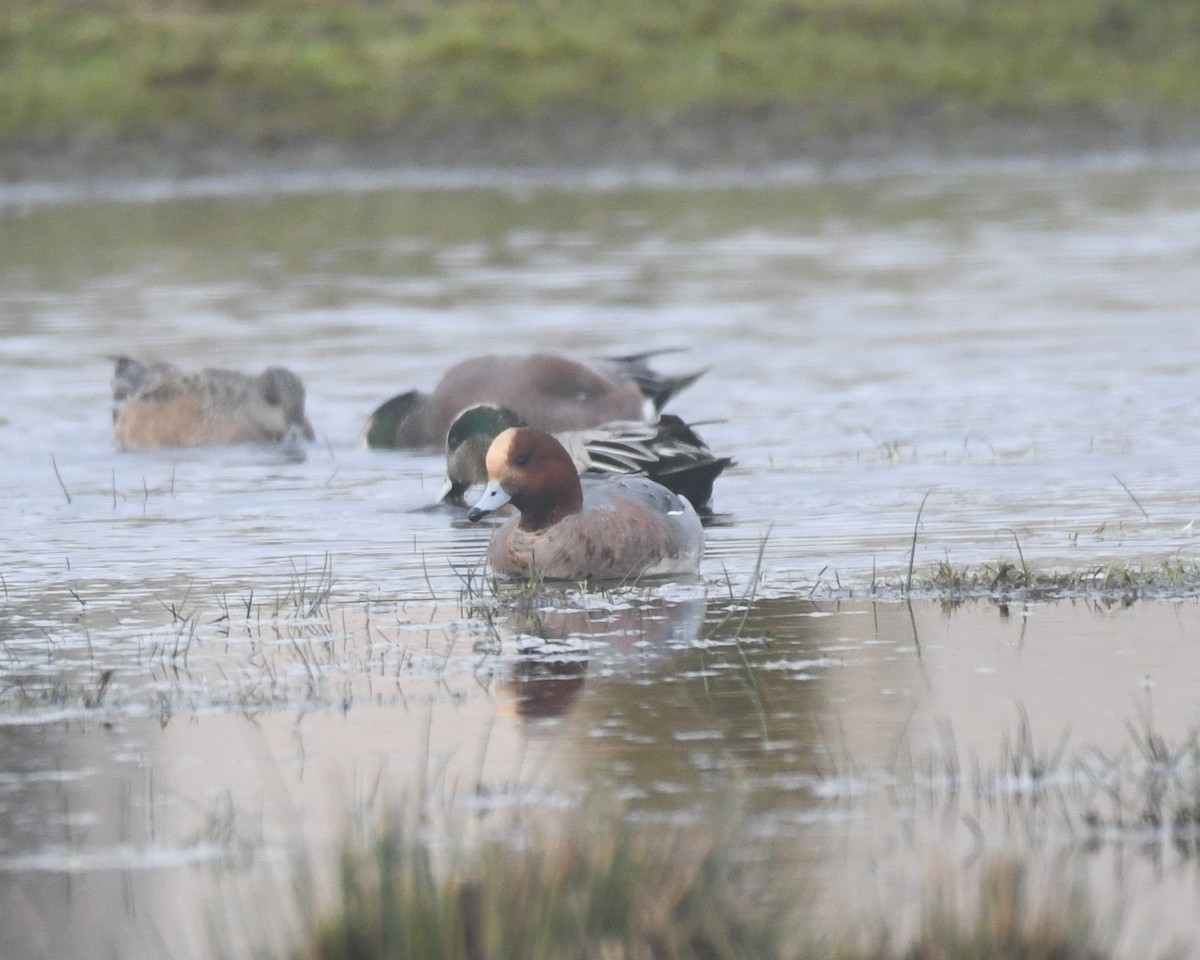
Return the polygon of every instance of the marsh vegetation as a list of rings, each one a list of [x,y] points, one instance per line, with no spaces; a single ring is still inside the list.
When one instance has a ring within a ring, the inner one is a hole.
[[[429,900],[430,937],[498,944],[596,930],[596,951],[647,951],[649,941],[719,948],[744,912],[772,942],[872,957],[959,947],[1020,917],[1019,938],[1125,958],[1187,953],[1196,929],[1196,630],[1194,344],[1182,337],[1194,314],[1197,172],[1187,165],[1029,165],[669,181],[575,177],[276,185],[252,178],[137,185],[127,191],[0,189],[0,360],[9,386],[0,429],[8,508],[0,558],[0,912],[0,956],[152,958],[212,956],[281,955],[338,944],[361,917],[408,917],[411,905],[372,905],[382,843],[395,884]],[[699,579],[592,591],[502,588],[480,566],[490,533],[433,504],[445,470],[437,455],[355,449],[363,419],[385,396],[429,385],[467,350],[536,345],[586,356],[686,346],[663,361],[709,371],[670,406],[738,465],[720,476]],[[124,352],[205,366],[256,368],[283,362],[303,378],[317,441],[300,460],[267,448],[121,453],[114,448],[107,357]],[[765,896],[747,906],[738,898],[778,875],[828,929],[812,932]],[[533,875],[578,877],[574,903],[557,903]],[[524,930],[490,913],[526,905],[547,919]],[[609,888],[616,908],[643,897],[659,916],[598,912]],[[424,818],[387,837],[395,807]],[[339,894],[343,857],[355,870],[349,899]],[[1041,907],[1065,923],[1042,936]]]
[[[870,136],[922,142],[938,151],[969,151],[973,133],[990,124],[1007,133],[984,142],[996,149],[1021,125],[1057,133],[1047,145],[1166,144],[1195,134],[1199,99],[1200,15],[1189,2],[984,0],[901,3],[890,0],[757,0],[731,5],[709,0],[649,5],[628,0],[511,2],[407,0],[401,3],[168,0],[147,4],[133,0],[13,0],[0,14],[0,143],[46,156],[67,146],[85,154],[127,143],[185,153],[218,144],[269,149],[317,143],[384,147],[395,160],[512,162],[678,159],[700,162],[823,155],[842,140],[869,146]],[[738,142],[749,135],[758,147],[740,151]]]
[[[342,858],[339,896],[293,956],[298,960],[385,960],[418,957],[434,960],[486,960],[510,957],[651,960],[888,960],[938,960],[1097,960],[1111,956],[1112,921],[1097,917],[1078,881],[1069,876],[1033,879],[1034,870],[1015,861],[989,857],[969,872],[977,887],[971,892],[959,870],[944,865],[931,871],[920,893],[912,932],[891,916],[836,921],[814,909],[813,878],[805,875],[803,854],[783,844],[757,845],[746,840],[743,823],[672,825],[620,822],[585,810],[573,813],[556,826],[509,830],[502,839],[485,840],[469,853],[423,842],[394,815],[381,827],[370,845],[350,848]]]

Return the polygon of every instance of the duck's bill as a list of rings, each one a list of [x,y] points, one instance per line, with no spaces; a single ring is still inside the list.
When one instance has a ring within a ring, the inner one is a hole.
[[[479,520],[486,514],[492,512],[508,503],[511,498],[499,483],[490,482],[485,489],[479,500],[468,512],[468,520],[474,522]]]

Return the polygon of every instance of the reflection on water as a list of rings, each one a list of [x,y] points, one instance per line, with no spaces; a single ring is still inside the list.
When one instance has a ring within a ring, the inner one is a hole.
[[[628,678],[650,671],[650,662],[696,643],[706,611],[702,597],[668,601],[658,598],[626,605],[577,606],[573,603],[551,605],[553,597],[539,595],[535,605],[522,604],[513,609],[497,627],[496,637],[504,648],[515,649],[516,655],[501,681],[500,692],[512,698],[518,715],[527,720],[560,718],[574,706],[589,675],[609,676],[614,670]]]
[[[1079,856],[1103,904],[1127,901],[1128,954],[1190,929],[1196,863],[1160,836],[1036,815],[1025,832],[1014,827],[1024,784],[1004,781],[998,799],[977,800],[973,787],[1002,765],[1023,721],[1044,754],[1066,737],[1058,788],[1077,798],[1071,774],[1103,755],[1137,767],[1140,717],[1177,745],[1198,722],[1195,603],[911,606],[894,601],[917,532],[917,570],[998,560],[1080,568],[1195,560],[1197,451],[1195,281],[1200,265],[1200,170],[1147,167],[964,172],[751,184],[419,186],[361,191],[0,205],[0,448],[6,480],[0,582],[0,957],[205,956],[214,903],[286,902],[295,850],[328,864],[344,832],[404,793],[484,817],[520,803],[557,809],[597,782],[644,815],[679,818],[729,800],[753,814],[757,834],[803,845],[838,905],[894,910],[934,852],[969,866],[983,844]],[[700,585],[495,601],[479,567],[490,532],[432,504],[443,480],[438,456],[354,449],[363,417],[398,389],[432,386],[441,370],[470,352],[538,347],[595,355],[685,346],[659,359],[668,372],[710,367],[672,406],[738,466],[719,478]],[[119,454],[113,444],[108,382],[115,353],[251,370],[282,362],[303,376],[318,441],[301,462],[263,448]]]
[[[20,956],[86,956],[99,935],[123,956],[203,955],[218,888],[283,890],[298,850],[330,864],[348,822],[363,822],[400,796],[423,796],[439,811],[464,806],[482,816],[520,804],[561,806],[598,784],[648,816],[681,816],[732,803],[753,815],[756,835],[803,843],[831,897],[841,910],[904,909],[929,857],[958,857],[965,869],[977,860],[979,839],[1027,854],[1045,844],[1081,857],[1101,905],[1125,900],[1137,931],[1181,936],[1189,931],[1196,872],[1189,851],[1112,820],[1089,832],[1076,761],[1098,755],[1140,764],[1128,722],[1152,712],[1154,732],[1178,746],[1195,727],[1200,609],[1190,602],[1114,608],[1062,603],[1007,608],[981,601],[963,606],[707,597],[690,591],[524,598],[492,608],[368,601],[331,604],[306,621],[251,610],[252,629],[226,623],[213,596],[192,598],[198,617],[188,663],[161,674],[141,647],[98,629],[79,681],[107,669],[118,677],[98,703],[59,687],[70,668],[36,682],[31,666],[58,653],[14,648],[8,668],[20,691],[6,690],[0,809],[0,902],[37,920],[21,926]],[[1021,813],[1029,785],[1005,773],[1023,729],[1039,756],[1062,755],[1045,787],[1061,792],[1072,815]],[[295,918],[281,914],[265,934],[282,935]]]

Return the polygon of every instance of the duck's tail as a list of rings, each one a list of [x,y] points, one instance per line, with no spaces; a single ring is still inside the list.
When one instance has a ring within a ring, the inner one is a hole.
[[[679,376],[666,376],[652,369],[647,361],[651,358],[665,353],[680,352],[680,348],[668,348],[623,356],[603,358],[623,373],[636,382],[643,395],[652,403],[656,412],[660,412],[672,397],[693,383],[706,372],[707,368]]]
[[[652,479],[690,501],[697,512],[703,517],[710,515],[712,511],[712,500],[714,483],[723,471],[735,462],[731,457],[714,458],[678,464],[657,473]]]
[[[591,471],[601,473],[641,473],[689,500],[699,513],[704,514],[710,510],[714,482],[726,468],[735,462],[730,457],[714,457],[707,445],[691,427],[677,416],[665,414],[654,424],[629,424],[627,429],[588,440],[587,449]]]

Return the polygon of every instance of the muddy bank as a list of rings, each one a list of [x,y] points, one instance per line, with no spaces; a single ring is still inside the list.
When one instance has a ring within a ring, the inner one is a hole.
[[[657,170],[693,173],[718,170],[759,171],[795,167],[829,173],[848,168],[901,168],[930,163],[988,163],[1027,159],[1060,161],[1107,157],[1158,160],[1191,160],[1200,155],[1200,119],[1080,106],[1022,116],[970,114],[947,105],[924,104],[884,110],[857,106],[821,112],[783,104],[754,110],[707,108],[671,116],[653,117],[566,110],[535,118],[478,118],[414,117],[368,141],[303,140],[255,142],[222,133],[171,135],[149,140],[111,142],[82,136],[71,140],[0,144],[0,182],[10,185],[49,184],[93,185],[236,176],[334,175],[349,170],[372,172],[414,168],[445,173],[619,170]]]

